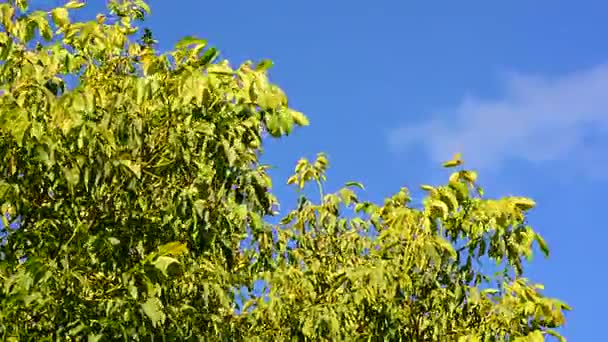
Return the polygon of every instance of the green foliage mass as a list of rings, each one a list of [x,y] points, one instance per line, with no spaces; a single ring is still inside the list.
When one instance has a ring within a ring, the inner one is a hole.
[[[0,247],[0,335],[3,340],[137,340],[284,341],[362,340],[419,341],[542,341],[551,335],[563,339],[554,329],[564,325],[565,303],[541,295],[542,286],[523,278],[524,258],[530,258],[535,241],[548,254],[544,240],[526,224],[526,212],[535,205],[529,198],[484,199],[475,171],[457,170],[443,187],[422,186],[428,193],[422,209],[412,208],[407,188],[378,205],[357,199],[358,183],[350,183],[335,193],[323,193],[327,160],[322,153],[313,161],[301,159],[289,181],[299,192],[309,184],[319,189],[319,199],[300,197],[297,207],[275,225],[269,223],[277,205],[267,167],[259,162],[263,139],[286,137],[296,125],[307,126],[307,117],[289,107],[285,94],[266,77],[270,62],[246,63],[234,69],[201,39],[186,36],[170,52],[158,53],[151,32],[136,27],[150,9],[143,1],[109,1],[108,12],[89,22],[71,22],[70,16],[85,4],[75,1],[49,11],[30,10],[25,0],[0,3],[0,190],[6,239]],[[235,287],[250,286],[257,279],[266,281],[267,296],[250,298],[237,311]],[[249,231],[256,248],[238,248]],[[462,163],[459,156],[444,166],[455,167]],[[19,219],[20,230],[6,228]],[[497,273],[481,268],[489,263]]]

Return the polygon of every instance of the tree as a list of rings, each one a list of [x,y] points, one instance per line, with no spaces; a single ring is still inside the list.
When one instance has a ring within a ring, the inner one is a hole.
[[[171,52],[157,53],[151,32],[134,27],[150,10],[142,0],[110,1],[107,12],[90,22],[70,22],[70,13],[85,5],[75,0],[49,11],[33,11],[24,0],[0,4],[0,197],[3,213],[3,242],[0,248],[0,333],[5,340],[111,339],[148,340],[157,337],[174,340],[309,340],[500,341],[542,341],[564,323],[565,303],[541,295],[542,287],[523,278],[524,257],[531,257],[535,240],[546,255],[546,243],[526,223],[526,212],[535,205],[531,199],[515,197],[485,200],[473,171],[458,169],[444,186],[422,186],[429,192],[422,209],[413,208],[406,188],[379,205],[357,199],[358,183],[350,183],[336,193],[325,194],[323,187],[328,160],[321,153],[313,163],[301,158],[288,182],[301,191],[312,181],[319,189],[319,204],[301,194],[297,208],[287,214],[277,226],[269,223],[279,201],[271,193],[272,182],[259,160],[265,131],[275,139],[289,134],[295,125],[308,126],[307,117],[289,107],[285,94],[267,78],[270,61],[247,62],[235,69],[201,38],[184,37]],[[262,280],[267,292],[239,303],[239,288]],[[479,266],[494,260],[499,271],[493,276]],[[247,235],[253,240],[252,248],[238,248]],[[445,166],[459,166],[459,157]]]

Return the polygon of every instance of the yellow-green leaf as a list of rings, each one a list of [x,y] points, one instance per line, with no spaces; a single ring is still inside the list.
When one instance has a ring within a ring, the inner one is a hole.
[[[259,63],[256,65],[255,70],[259,71],[263,71],[268,69],[272,67],[273,66],[273,62],[270,60],[267,59],[263,60]]]
[[[351,182],[346,182],[345,185],[347,187],[356,187],[362,190],[365,190],[365,188],[362,183],[353,181],[349,181]]]
[[[187,46],[196,45],[201,45],[203,46],[207,44],[207,41],[203,39],[198,38],[194,36],[186,36],[176,43],[175,48],[176,49],[183,49],[189,47]]]
[[[516,206],[520,209],[525,211],[533,208],[537,205],[536,204],[532,199],[521,197],[516,197],[512,198],[512,200],[515,205]]]
[[[454,155],[453,159],[444,163],[443,166],[447,168],[456,167],[460,165],[462,165],[463,162],[461,158],[461,154],[459,153],[458,153]]]
[[[475,183],[477,179],[478,176],[476,172],[471,170],[464,170],[466,171],[462,171],[461,176],[462,178],[471,183]]]
[[[69,18],[69,14],[66,8],[62,7],[59,7],[52,10],[51,13],[53,20],[58,27],[62,28],[69,24],[70,23]]]
[[[544,255],[548,257],[550,253],[548,246],[545,241],[539,234],[535,234],[534,240],[538,243],[539,247],[543,253]]]
[[[158,269],[166,276],[168,275],[167,271],[170,266],[174,264],[179,264],[178,260],[174,258],[166,256],[159,256],[152,264]]]
[[[151,320],[154,327],[158,326],[160,324],[164,323],[166,317],[163,311],[163,307],[162,303],[158,298],[154,297],[150,297],[146,302],[141,305],[143,311],[146,315]]]
[[[430,191],[434,190],[434,187],[433,187],[429,185],[423,185],[419,186],[422,187],[420,188],[426,191]]]
[[[131,171],[133,172],[138,179],[141,178],[141,164],[130,160],[121,160],[121,164],[125,166]]]
[[[183,254],[187,252],[188,250],[187,245],[184,243],[177,241],[175,242],[171,242],[159,247],[159,255],[167,255],[178,256]]]
[[[302,113],[294,110],[290,110],[291,115],[294,122],[300,126],[307,126],[309,125],[309,121],[307,117]]]
[[[85,6],[85,3],[83,2],[78,1],[74,0],[72,0],[65,4],[65,8],[72,9],[76,9],[81,8]]]

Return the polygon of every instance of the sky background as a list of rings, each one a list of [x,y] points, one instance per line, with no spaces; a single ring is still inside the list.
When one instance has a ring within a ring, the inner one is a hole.
[[[509,1],[336,1],[249,1],[151,0],[152,14],[147,24],[153,31],[161,50],[168,50],[184,35],[197,35],[219,48],[235,67],[246,60],[273,59],[271,79],[285,90],[292,106],[308,115],[312,125],[283,140],[266,142],[264,160],[275,166],[276,194],[287,204],[295,197],[280,182],[288,178],[299,156],[312,157],[324,150],[330,158],[329,185],[332,190],[353,179],[366,184],[365,198],[379,201],[405,185],[415,191],[421,183],[442,184],[449,174],[439,164],[457,152],[462,152],[467,165],[480,172],[480,181],[490,196],[517,195],[530,196],[539,203],[530,216],[530,223],[545,237],[553,253],[547,261],[538,255],[526,276],[545,285],[547,295],[559,297],[574,307],[563,331],[570,341],[597,341],[603,334],[600,326],[606,319],[607,295],[601,289],[608,280],[604,258],[608,249],[608,231],[604,226],[604,196],[608,184],[608,92],[608,46],[606,42],[608,1],[513,0]],[[90,1],[87,15],[103,9],[103,1]]]

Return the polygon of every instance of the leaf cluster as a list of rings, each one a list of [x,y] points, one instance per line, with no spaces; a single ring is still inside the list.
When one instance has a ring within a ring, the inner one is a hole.
[[[421,210],[412,207],[405,187],[380,205],[360,200],[355,189],[363,186],[352,182],[333,194],[323,192],[328,159],[321,153],[313,163],[301,158],[288,182],[301,191],[312,181],[319,191],[318,203],[302,194],[297,207],[276,224],[269,223],[278,206],[266,165],[259,163],[266,131],[274,139],[290,134],[295,126],[308,126],[307,116],[289,107],[285,93],[268,79],[269,61],[246,62],[235,69],[201,38],[185,37],[170,52],[158,53],[151,31],[137,27],[151,9],[141,0],[108,2],[108,11],[89,22],[72,22],[71,14],[85,5],[77,0],[47,11],[29,9],[25,0],[14,0],[0,4],[0,202],[3,214],[0,250],[0,334],[3,340],[146,340],[157,337],[181,340],[366,340],[377,339],[417,341],[540,341],[551,335],[562,338],[554,329],[564,324],[565,303],[541,295],[542,286],[523,278],[525,258],[531,258],[534,242],[548,255],[546,243],[526,222],[526,212],[535,205],[529,198],[509,197],[495,200],[483,198],[474,171],[457,170],[443,187],[422,186],[429,193]],[[236,289],[262,280],[267,292],[247,299],[240,308]],[[255,248],[240,249],[240,242],[249,235]],[[494,261],[497,274],[491,275],[480,266]],[[463,164],[459,156],[444,165],[452,168]]]

